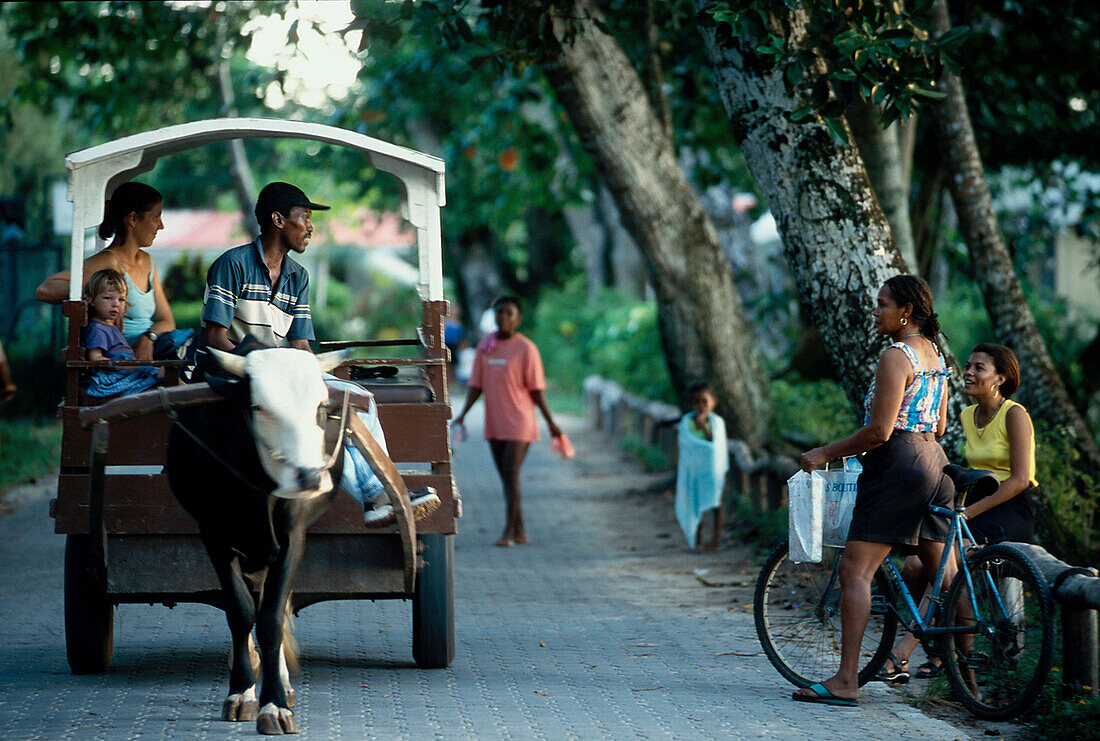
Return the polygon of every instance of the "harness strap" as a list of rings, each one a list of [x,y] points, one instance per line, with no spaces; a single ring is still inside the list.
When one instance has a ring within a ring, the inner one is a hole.
[[[169,416],[174,419],[176,426],[187,435],[203,450],[244,484],[254,491],[258,493],[264,494],[265,492],[247,479],[233,466],[221,456],[217,453],[197,435],[181,422],[178,419],[174,411],[170,411]]]

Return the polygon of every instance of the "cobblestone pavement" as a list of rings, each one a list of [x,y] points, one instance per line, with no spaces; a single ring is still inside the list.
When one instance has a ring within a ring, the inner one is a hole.
[[[411,659],[410,605],[402,602],[327,602],[304,609],[295,628],[303,653],[296,716],[304,739],[823,739],[966,738],[979,732],[925,716],[882,687],[869,688],[858,710],[795,704],[789,687],[760,654],[752,623],[750,585],[755,567],[741,562],[737,548],[706,555],[687,553],[668,515],[672,508],[656,494],[637,493],[654,480],[621,459],[610,444],[576,420],[560,420],[579,450],[572,462],[553,458],[545,441],[533,446],[524,470],[525,511],[533,544],[504,549],[492,546],[503,523],[503,505],[487,448],[471,413],[470,439],[456,447],[456,469],[466,511],[456,541],[457,653],[450,669],[418,670]],[[0,652],[0,738],[14,739],[252,738],[255,725],[225,723],[217,719],[227,684],[228,631],[222,613],[205,606],[122,606],[116,610],[114,664],[105,676],[72,676],[65,660],[62,602],[63,537],[53,534],[45,500],[39,498],[0,522],[0,616],[7,638]]]

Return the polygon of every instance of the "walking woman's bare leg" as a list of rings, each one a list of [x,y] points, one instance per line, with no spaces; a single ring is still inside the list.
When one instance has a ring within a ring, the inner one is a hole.
[[[854,699],[858,697],[858,676],[861,641],[870,616],[871,602],[871,587],[874,576],[882,562],[890,553],[891,545],[862,541],[848,541],[840,566],[842,643],[840,667],[836,674],[822,683],[834,696]],[[815,694],[811,689],[799,690],[797,694],[811,696]]]
[[[520,481],[520,471],[529,447],[529,442],[498,440],[490,440],[490,445],[496,467],[502,482],[506,506],[506,519],[504,531],[497,545],[504,546],[528,543],[522,512],[522,491]]]

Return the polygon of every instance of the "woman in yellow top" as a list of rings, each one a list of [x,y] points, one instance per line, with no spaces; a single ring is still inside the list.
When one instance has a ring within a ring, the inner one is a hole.
[[[1009,398],[1018,389],[1020,380],[1018,360],[1012,350],[1000,344],[984,343],[974,347],[963,372],[964,392],[977,403],[965,408],[960,416],[965,435],[965,457],[970,468],[991,470],[1000,481],[999,489],[986,497],[967,502],[965,512],[968,526],[977,543],[984,544],[1008,541],[1028,542],[1032,541],[1034,512],[1030,496],[1038,485],[1035,475],[1035,443],[1031,419],[1024,407]],[[890,683],[906,683],[910,678],[907,659],[919,641],[908,632],[896,645],[890,657],[876,678]],[[925,573],[919,559],[911,556],[905,563],[904,576],[913,593],[924,590]],[[943,669],[939,656],[930,656],[930,660],[918,668],[914,675],[918,678],[932,678],[942,673]]]
[[[970,467],[991,470],[1001,482],[999,488],[987,497],[966,503],[967,524],[978,543],[992,543],[1005,541],[1028,542],[1032,539],[1034,514],[1030,493],[1038,484],[1035,475],[1035,444],[1032,424],[1026,408],[1009,398],[1019,386],[1019,364],[1012,350],[1001,344],[979,344],[971,354],[963,374],[964,391],[978,403],[964,409],[960,418],[965,434],[965,456]]]

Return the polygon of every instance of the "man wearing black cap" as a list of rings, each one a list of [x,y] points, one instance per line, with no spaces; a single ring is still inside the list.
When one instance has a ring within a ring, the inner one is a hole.
[[[308,297],[309,273],[287,253],[304,253],[313,232],[311,217],[314,210],[327,210],[330,206],[314,203],[296,186],[282,182],[272,182],[265,186],[258,196],[255,212],[262,234],[253,242],[230,250],[219,257],[209,268],[202,317],[205,344],[229,352],[249,333],[268,346],[288,346],[310,351],[309,342],[314,336]]]

